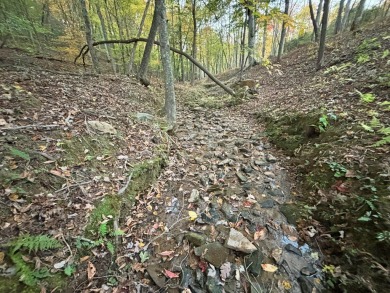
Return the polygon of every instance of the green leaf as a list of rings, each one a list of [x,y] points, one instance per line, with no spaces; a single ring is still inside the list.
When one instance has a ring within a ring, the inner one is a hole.
[[[115,253],[115,248],[112,242],[108,241],[106,244],[107,249],[113,256]]]
[[[383,53],[381,58],[383,59],[390,55],[390,52],[387,48]]]
[[[72,274],[76,272],[76,271],[75,267],[72,265],[67,265],[64,270],[64,273],[68,276],[74,275]]]
[[[361,125],[364,129],[365,130],[369,132],[374,132],[373,128],[363,123],[360,123]]]
[[[143,263],[149,259],[149,255],[147,251],[141,251],[140,254],[141,263]]]
[[[379,129],[379,132],[383,134],[384,135],[390,135],[390,127],[385,127],[387,128],[382,127],[384,128]]]
[[[22,151],[12,147],[11,146],[10,151],[11,155],[22,158],[23,159],[28,161],[30,160],[30,156],[26,153]]]

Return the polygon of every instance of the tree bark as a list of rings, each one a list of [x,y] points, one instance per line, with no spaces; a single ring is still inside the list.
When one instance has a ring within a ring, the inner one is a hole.
[[[138,78],[141,82],[143,85],[148,86],[150,83],[146,76],[150,58],[151,53],[156,35],[160,24],[160,20],[159,15],[156,11],[156,3],[155,5],[152,23],[149,33],[148,38],[148,40],[145,47],[143,56],[138,74]]]
[[[169,41],[169,35],[167,23],[166,13],[165,0],[156,0],[155,3],[156,7],[155,12],[159,14],[160,22],[160,39],[161,43],[160,45],[161,57],[163,68],[164,73],[165,91],[165,108],[164,108],[167,119],[169,129],[174,129],[176,122],[176,104],[174,88],[174,81],[173,72],[171,64],[171,59]]]
[[[267,27],[268,23],[266,19],[264,22],[263,35],[262,53],[262,59],[266,58],[265,57],[266,50],[267,34]],[[268,16],[268,7],[267,5],[265,12],[265,16]]]
[[[321,29],[320,25],[321,16],[324,0],[320,0],[319,4],[318,5],[316,16],[316,22],[319,27],[318,28],[319,31]]]
[[[324,64],[324,58],[325,46],[327,29],[328,19],[329,12],[330,0],[324,0],[323,14],[321,24],[321,32],[319,48],[318,53],[318,57],[316,67],[317,71],[318,70],[322,68]]]
[[[107,31],[105,24],[104,18],[101,12],[100,8],[98,4],[95,5],[95,6],[97,14],[99,18],[101,26],[101,28],[104,40],[108,40],[108,36]],[[116,64],[114,59],[113,61],[112,49],[111,45],[106,44],[106,50],[108,59],[112,66],[114,74],[116,74]]]
[[[341,31],[342,27],[342,17],[344,8],[344,4],[345,0],[341,0],[339,6],[338,13],[335,26],[335,34],[337,34]]]
[[[318,24],[314,15],[314,11],[313,7],[312,2],[313,1],[309,0],[309,5],[310,15],[313,26],[313,30],[315,41],[316,42],[318,42],[319,37],[318,28]]]
[[[348,22],[349,14],[350,16],[351,4],[352,0],[347,0],[347,3],[346,3],[344,15],[342,21],[342,29],[343,31],[346,27]]]
[[[197,29],[196,10],[196,0],[192,0],[191,3],[191,9],[193,24],[193,34],[192,51],[192,55],[193,59],[196,59],[197,53]],[[193,85],[196,78],[196,71],[195,66],[196,65],[192,64],[191,73],[191,84]]]
[[[139,38],[141,36],[143,28],[147,13],[150,4],[150,0],[147,0],[146,4],[141,21],[139,29],[137,34],[137,38]],[[133,66],[134,62],[136,48],[137,46],[137,42],[135,42],[132,48],[130,56],[129,69],[129,74],[131,74],[133,70]]]
[[[357,29],[360,24],[360,23],[362,19],[364,8],[366,0],[361,0],[359,3],[355,17],[351,26],[351,31],[353,31]]]
[[[286,20],[283,20],[281,34],[280,38],[280,42],[278,52],[277,61],[280,62],[282,54],[283,54],[285,41],[286,31]],[[284,13],[286,18],[290,16],[288,14],[289,12],[289,0],[285,0],[285,8]]]
[[[212,80],[229,94],[233,96],[235,96],[235,95],[234,91],[225,85],[215,77],[203,66],[196,60],[186,53],[172,47],[170,47],[170,50],[185,57],[201,70]],[[132,38],[134,39],[124,40],[111,40],[94,42],[92,46],[95,46],[103,44],[130,44],[136,42],[148,42],[149,40],[150,39],[142,38]],[[79,53],[76,57],[74,61],[75,64],[80,57],[81,56],[83,56],[83,61],[84,57],[89,51],[88,45],[84,45],[81,49]],[[156,41],[153,43],[160,46],[160,42]]]
[[[81,7],[83,19],[84,19],[85,27],[85,31],[86,39],[90,53],[92,60],[93,65],[93,69],[98,73],[100,73],[100,71],[97,56],[93,45],[92,32],[91,26],[88,14],[86,5],[85,0],[80,0]]]
[[[253,57],[254,53],[255,41],[255,27],[254,8],[255,10],[254,4],[252,1],[248,1],[247,5],[248,5],[247,9],[248,21],[248,58],[249,66],[252,66],[255,62],[255,58]]]

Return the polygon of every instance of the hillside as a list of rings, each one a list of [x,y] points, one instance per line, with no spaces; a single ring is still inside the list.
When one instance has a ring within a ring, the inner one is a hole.
[[[81,67],[62,61],[34,56],[20,50],[0,49],[0,142],[1,227],[0,254],[0,292],[220,292],[354,292],[385,292],[389,286],[389,196],[390,158],[389,154],[390,100],[390,39],[389,22],[365,28],[354,34],[345,33],[327,42],[326,65],[321,71],[315,71],[316,46],[310,43],[287,54],[280,64],[272,63],[254,67],[244,73],[244,78],[258,80],[257,89],[238,89],[242,95],[230,98],[206,79],[195,85],[177,83],[178,126],[174,134],[167,134],[165,122],[158,116],[162,103],[161,85],[157,83],[146,89],[129,76],[89,74]],[[230,70],[219,77],[228,84],[236,84],[238,73]]]

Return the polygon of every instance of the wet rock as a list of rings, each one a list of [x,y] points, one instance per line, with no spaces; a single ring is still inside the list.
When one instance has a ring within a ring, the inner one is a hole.
[[[279,189],[272,189],[267,192],[270,196],[279,197],[283,197],[284,195],[283,191],[282,191]]]
[[[219,274],[218,274],[216,269],[212,266],[210,266],[207,270],[207,279],[206,283],[207,291],[211,293],[222,293],[224,292],[222,284],[223,284],[220,279]]]
[[[165,285],[165,277],[162,272],[163,270],[163,268],[157,264],[151,264],[153,265],[148,265],[148,267],[146,269],[149,275],[154,282],[158,287],[163,288]]]
[[[296,225],[297,221],[301,216],[301,212],[298,206],[291,204],[285,204],[283,205],[279,206],[280,210],[287,219],[287,221],[291,224]]]
[[[200,246],[205,244],[207,239],[207,237],[206,235],[194,232],[190,232],[186,234],[185,237],[188,241],[190,243],[194,245],[195,246]]]
[[[275,158],[272,154],[267,154],[266,159],[268,162],[273,163],[277,162],[276,156]]]
[[[233,222],[237,222],[238,218],[238,216],[234,214],[232,207],[232,206],[225,202],[224,202],[221,209],[223,213],[227,219],[228,221]]]
[[[193,283],[193,274],[194,274],[193,270],[187,267],[183,267],[185,268],[181,269],[182,272],[181,277],[180,286],[184,288],[188,288],[191,283]]]
[[[253,170],[250,166],[246,165],[243,165],[241,169],[244,173],[248,174],[253,172]]]
[[[248,180],[248,179],[244,174],[239,171],[237,171],[236,174],[240,181],[243,182],[247,182]]]
[[[258,249],[240,232],[232,228],[230,231],[229,235],[227,241],[226,239],[225,247],[238,251],[240,251],[246,253],[251,253]]]
[[[270,199],[266,200],[261,203],[260,204],[262,208],[273,208],[275,205],[276,204],[274,200]]]
[[[313,275],[317,272],[315,268],[311,265],[304,267],[300,271],[302,275],[309,276]]]
[[[197,189],[193,189],[191,193],[190,198],[188,200],[189,204],[190,203],[198,202],[200,197],[199,195],[199,191]]]
[[[261,268],[261,264],[263,260],[263,254],[258,250],[246,257],[246,261],[245,263],[248,268],[249,273],[250,273],[257,277],[258,276],[260,275],[262,269]]]
[[[301,275],[298,279],[298,282],[300,286],[302,293],[312,293],[315,288],[315,287],[311,281],[306,277],[302,276]]]
[[[213,265],[218,268],[228,259],[230,253],[228,249],[219,243],[215,242],[196,247],[194,250],[195,255],[199,256],[203,255],[204,259]]]
[[[285,250],[296,254],[300,256],[302,256],[302,252],[297,248],[291,244],[288,244],[285,246]]]

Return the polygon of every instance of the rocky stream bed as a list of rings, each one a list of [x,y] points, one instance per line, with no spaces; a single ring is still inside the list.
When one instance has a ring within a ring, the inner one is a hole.
[[[252,120],[228,109],[217,111],[198,107],[191,110],[183,110],[179,112],[179,123],[176,139],[172,144],[168,165],[159,179],[149,193],[139,197],[133,209],[140,210],[143,203],[148,206],[149,214],[144,224],[135,224],[129,231],[144,230],[143,235],[148,234],[150,242],[141,249],[136,241],[127,244],[129,256],[136,259],[139,252],[143,253],[147,250],[148,259],[138,266],[133,266],[138,273],[133,280],[138,292],[150,292],[151,288],[171,292],[322,292],[321,253],[304,243],[299,242],[296,228],[288,222],[279,208],[290,201],[290,193],[287,174],[274,155],[259,125]],[[188,211],[196,212],[197,218],[193,221],[188,219]]]

